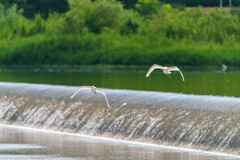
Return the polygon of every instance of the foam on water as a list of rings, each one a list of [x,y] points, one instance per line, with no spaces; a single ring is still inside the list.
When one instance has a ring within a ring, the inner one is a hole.
[[[28,149],[37,149],[44,148],[42,146],[27,144],[1,144],[0,147],[0,151],[13,150]]]

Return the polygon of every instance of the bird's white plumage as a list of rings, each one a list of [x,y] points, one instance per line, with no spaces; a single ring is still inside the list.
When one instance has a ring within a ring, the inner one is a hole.
[[[146,75],[146,77],[148,77],[154,69],[164,69],[164,67],[160,65],[155,64],[151,66]]]
[[[91,89],[91,86],[84,86],[80,87],[70,98],[72,99],[79,91],[86,89]]]
[[[182,78],[184,82],[184,77],[182,73],[178,67],[174,66],[172,67],[167,67],[167,69],[169,72],[174,71],[179,71],[182,77]]]
[[[96,87],[96,92],[98,92],[104,95],[108,106],[110,109],[110,106],[106,95],[105,92],[97,88]]]
[[[168,74],[166,75],[171,74],[171,71],[179,71],[182,77],[182,78],[184,82],[184,77],[182,73],[179,68],[175,66],[169,67],[164,67],[160,65],[155,64],[151,66],[146,75],[147,78],[151,73],[151,71],[152,73],[154,69],[162,69],[163,71],[163,73]]]
[[[86,89],[92,89],[90,90],[94,93],[98,92],[104,95],[105,98],[108,106],[110,109],[110,106],[106,95],[105,92],[100,89],[97,88],[93,86],[84,86],[80,87],[70,98],[72,99],[79,91]]]

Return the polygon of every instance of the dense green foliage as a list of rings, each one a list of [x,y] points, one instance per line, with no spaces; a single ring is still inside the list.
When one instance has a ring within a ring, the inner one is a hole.
[[[9,7],[15,4],[17,5],[19,9],[23,9],[24,10],[23,14],[24,16],[29,18],[33,18],[35,14],[41,14],[42,17],[46,18],[49,14],[50,13],[54,12],[63,13],[67,12],[69,10],[69,6],[67,2],[67,0],[1,0],[0,3],[2,3],[4,6]],[[134,0],[116,0],[123,4],[123,7],[129,9],[129,8],[136,9],[137,7],[136,8],[137,3],[145,2],[146,1],[154,3],[157,1],[164,4],[168,3],[175,7],[176,7],[180,8],[185,6],[190,7],[203,6],[210,7],[219,6],[220,2],[220,0],[140,0],[142,1]],[[240,0],[231,0],[233,6],[240,6]],[[229,6],[229,0],[223,0],[223,6]],[[95,1],[97,0],[93,0],[91,1]],[[151,8],[146,8],[149,9]]]
[[[98,0],[93,2],[90,0],[69,0],[70,11],[61,14],[57,13],[51,13],[46,20],[40,14],[36,14],[33,19],[28,19],[23,16],[23,10],[18,10],[16,5],[7,8],[0,4],[0,64],[11,65],[57,64],[62,65],[105,64],[134,65],[147,65],[155,63],[163,64],[188,65],[218,65],[223,64],[240,66],[240,18],[237,11],[229,12],[225,12],[214,9],[208,14],[202,12],[200,8],[181,10],[173,8],[168,4],[163,5],[147,0],[139,0],[136,11],[125,9],[121,3],[114,0]],[[142,8],[154,8],[154,12],[143,12]]]
[[[220,0],[159,0],[160,2],[165,3],[169,3],[174,6],[179,5],[181,6],[182,5],[189,7],[195,7],[199,6],[210,7],[215,7],[220,5]],[[127,8],[134,8],[134,7],[137,2],[137,0],[117,0],[123,3],[126,7]],[[240,6],[240,0],[232,0],[232,5],[235,6]],[[223,6],[229,6],[229,0],[223,0]]]
[[[5,7],[9,7],[15,4],[16,5],[17,5],[19,9],[23,9],[24,10],[23,14],[24,16],[29,18],[33,18],[35,14],[41,14],[41,16],[45,18],[48,17],[49,13],[56,12],[60,13],[64,13],[68,10],[69,6],[68,5],[67,0],[1,0],[0,3],[2,3]]]
[[[198,5],[210,7],[219,6],[220,2],[220,0],[161,0],[166,3],[179,4],[183,4],[187,6],[200,6]],[[234,6],[238,6],[240,5],[240,1],[238,0],[232,0],[232,5]],[[229,6],[229,0],[223,0],[223,6]]]

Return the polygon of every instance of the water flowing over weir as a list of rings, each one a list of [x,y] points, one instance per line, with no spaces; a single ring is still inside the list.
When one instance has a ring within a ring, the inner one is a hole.
[[[41,128],[78,133],[136,141],[158,144],[220,152],[240,155],[240,98],[211,96],[190,95],[170,93],[121,90],[115,90],[105,89],[111,108],[107,107],[104,97],[100,94],[95,95],[88,90],[82,91],[73,99],[68,98],[78,87],[57,86],[16,83],[0,83],[0,117],[1,123],[6,123],[37,128]],[[128,104],[122,108],[120,107],[124,102]]]

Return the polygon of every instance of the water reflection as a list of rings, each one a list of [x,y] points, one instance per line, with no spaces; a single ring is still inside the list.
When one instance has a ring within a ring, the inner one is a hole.
[[[151,159],[166,160],[214,160],[237,159],[233,157],[226,157],[206,154],[200,153],[183,151],[179,150],[174,150],[165,148],[157,147],[152,147],[127,143],[118,141],[107,141],[100,139],[96,139],[76,136],[61,134],[42,132],[34,130],[26,130],[22,129],[3,126],[0,126],[0,159],[68,159],[82,159],[101,160],[105,159],[124,160],[128,159],[135,160],[147,160]]]
[[[106,88],[119,89],[125,89],[142,90],[153,91],[172,92],[192,94],[215,95],[233,96],[240,97],[240,72],[183,72],[186,81],[184,83],[181,79],[181,75],[178,73],[173,73],[171,78],[169,81],[168,77],[158,70],[152,73],[149,78],[145,78],[146,72],[144,71],[114,71],[110,70],[106,71],[58,71],[51,70],[51,72],[49,71],[0,71],[0,81],[15,82],[39,83],[44,84],[72,85],[74,86],[89,85],[94,85],[98,87]]]

